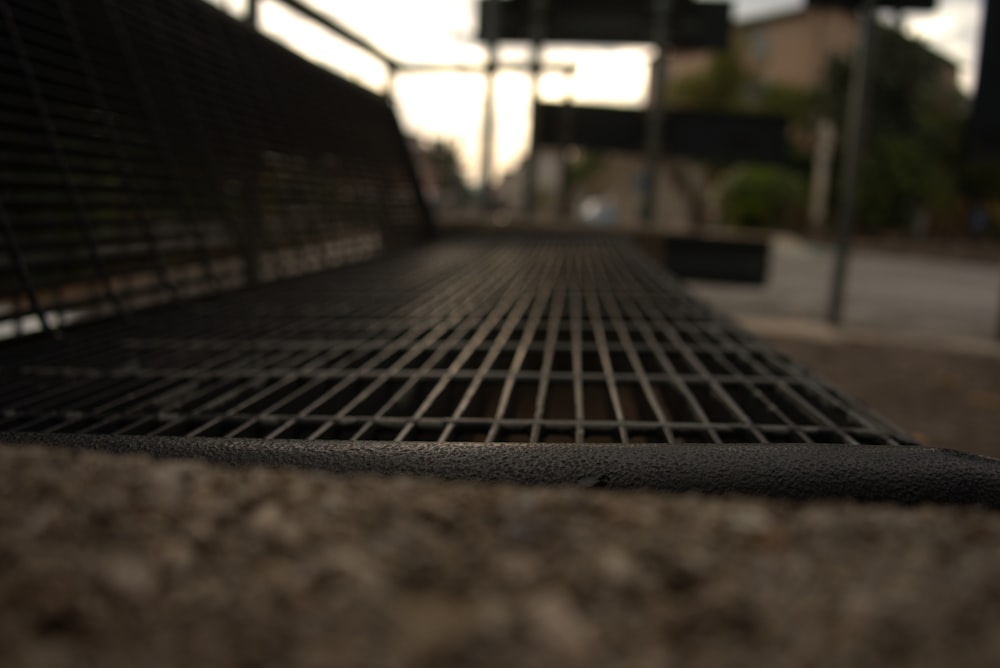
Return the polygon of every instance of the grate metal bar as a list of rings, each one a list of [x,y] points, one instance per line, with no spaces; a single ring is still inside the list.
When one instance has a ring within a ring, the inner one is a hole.
[[[127,322],[97,323],[67,331],[61,347],[33,338],[0,346],[0,431],[335,440],[531,442],[536,443],[786,443],[895,444],[912,442],[904,435],[739,330],[684,293],[680,286],[624,241],[600,237],[499,237],[441,242],[391,258],[138,314]]]

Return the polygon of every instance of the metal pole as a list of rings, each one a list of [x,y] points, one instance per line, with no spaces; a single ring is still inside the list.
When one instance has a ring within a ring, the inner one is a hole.
[[[452,64],[431,64],[397,63],[397,73],[406,74],[436,72],[448,72],[482,74],[488,69],[485,65]],[[530,74],[532,67],[531,62],[523,63],[513,62],[509,63],[497,62],[497,70],[525,72]],[[573,66],[563,63],[541,63],[538,69],[542,72],[552,71],[564,73]]]
[[[488,61],[486,71],[486,89],[485,96],[481,159],[482,180],[480,206],[483,213],[488,213],[491,203],[490,187],[493,156],[494,126],[494,82],[497,65],[497,50],[499,27],[499,0],[490,0],[486,3],[487,37]]]
[[[384,97],[389,103],[394,105],[395,86],[396,76],[398,72],[398,68],[394,65],[389,65],[387,68],[387,75],[386,84],[384,92]]]
[[[315,21],[381,60],[389,66],[399,66],[397,62],[365,39],[328,17],[311,8],[299,0],[279,0],[280,2]]]
[[[572,123],[573,105],[573,77],[575,73],[575,68],[567,69],[562,113],[560,115],[560,135],[559,152],[561,175],[556,215],[557,220],[562,219],[569,222],[571,214],[570,169],[568,153],[573,131]]]
[[[530,33],[532,38],[531,65],[531,113],[533,117],[533,122],[537,124],[537,111],[539,100],[539,84],[541,65],[542,42],[545,36],[546,28],[546,22],[547,0],[532,0],[532,17]],[[536,206],[536,187],[537,159],[535,142],[532,138],[529,146],[525,172],[525,189],[524,212],[528,217],[534,213]]]
[[[669,46],[669,28],[670,0],[652,0],[652,39],[656,46],[656,58],[651,68],[651,77],[649,89],[650,96],[645,131],[646,150],[645,189],[642,205],[642,220],[648,226],[653,223],[656,206],[656,189],[657,175],[661,152],[663,123],[665,116],[665,105],[664,94],[666,81],[666,59]]]
[[[871,76],[872,55],[875,24],[875,0],[866,0],[861,8],[862,35],[856,55],[848,93],[843,146],[841,181],[838,206],[838,236],[828,315],[829,323],[839,324],[842,318],[845,284],[851,236],[853,231],[859,170],[869,83]]]
[[[257,0],[248,0],[247,11],[244,21],[249,27],[256,29],[256,24],[258,12]]]
[[[816,120],[811,162],[807,214],[810,232],[817,233],[821,231],[828,225],[830,212],[830,196],[837,151],[837,125],[831,118],[823,117]]]
[[[997,322],[996,331],[996,336],[999,340],[1000,338],[1000,308],[998,308]]]

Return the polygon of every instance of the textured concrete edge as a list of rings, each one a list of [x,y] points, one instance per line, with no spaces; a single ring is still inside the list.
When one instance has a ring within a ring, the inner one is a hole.
[[[39,445],[125,453],[139,453],[166,458],[196,458],[236,466],[294,467],[342,473],[428,476],[446,479],[527,484],[568,484],[595,487],[749,495],[796,499],[845,499],[915,503],[977,504],[1000,509],[1000,461],[956,451],[909,446],[879,445],[725,444],[674,445],[558,444],[511,444],[317,441],[114,436],[62,434],[0,433],[0,443],[11,446]]]

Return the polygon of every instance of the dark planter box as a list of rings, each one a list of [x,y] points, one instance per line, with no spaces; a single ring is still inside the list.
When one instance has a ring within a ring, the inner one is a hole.
[[[684,237],[669,237],[666,242],[666,266],[680,277],[724,281],[750,283],[761,283],[765,280],[767,261],[767,243],[704,240]]]

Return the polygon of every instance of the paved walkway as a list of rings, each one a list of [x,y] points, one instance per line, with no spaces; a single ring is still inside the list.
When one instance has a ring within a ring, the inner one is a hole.
[[[851,257],[844,324],[849,327],[933,337],[957,337],[987,339],[995,336],[1000,306],[1000,266],[984,261],[907,255],[871,249],[856,249]],[[749,286],[699,281],[690,282],[693,292],[728,313],[739,316],[801,318],[822,322],[827,308],[833,264],[833,250],[830,244],[809,241],[790,235],[775,235],[770,242],[769,275],[764,286]]]

